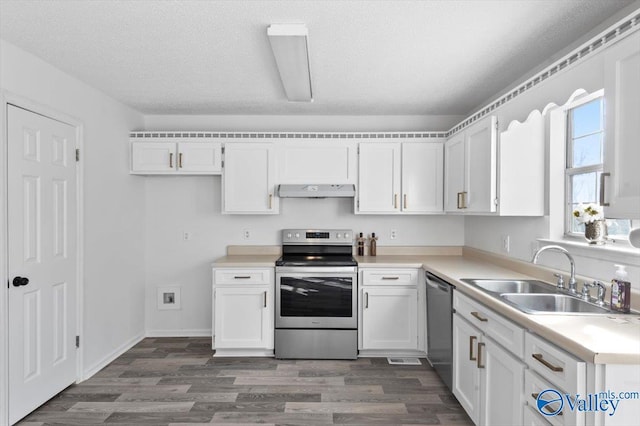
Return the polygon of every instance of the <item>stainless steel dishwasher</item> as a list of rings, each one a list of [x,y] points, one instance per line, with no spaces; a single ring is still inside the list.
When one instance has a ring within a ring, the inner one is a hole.
[[[452,385],[452,299],[454,286],[429,272],[426,272],[427,321],[427,357],[429,362],[451,391]]]

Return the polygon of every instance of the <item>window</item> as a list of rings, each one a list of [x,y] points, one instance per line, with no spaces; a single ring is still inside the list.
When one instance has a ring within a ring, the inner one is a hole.
[[[572,213],[578,204],[599,203],[600,183],[600,176],[603,170],[604,136],[604,104],[602,91],[593,96],[589,96],[574,103],[568,111],[567,124],[566,185],[566,219],[565,234],[579,236],[584,235],[584,224],[579,223]],[[631,227],[631,221],[623,219],[607,219],[608,234],[610,238],[621,239],[626,239]],[[606,217],[606,207],[604,212]]]

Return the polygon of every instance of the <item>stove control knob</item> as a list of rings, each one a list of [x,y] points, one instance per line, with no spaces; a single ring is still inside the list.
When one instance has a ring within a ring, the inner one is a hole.
[[[289,233],[287,235],[287,239],[291,239],[292,235],[293,234]]]
[[[350,237],[351,236],[347,233],[345,233],[344,236],[345,239],[349,239]]]
[[[300,238],[300,234],[298,233],[296,233],[295,236],[295,238]]]
[[[337,233],[336,236],[337,240],[338,239],[342,238],[342,234],[341,233]]]

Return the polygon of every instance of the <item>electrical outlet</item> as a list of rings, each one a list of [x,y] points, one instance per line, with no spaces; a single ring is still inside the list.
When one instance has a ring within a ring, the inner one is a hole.
[[[392,240],[397,238],[397,230],[395,229],[391,229],[390,232],[390,239]]]
[[[251,238],[251,234],[250,230],[246,229],[244,229],[243,232],[243,239],[248,240]]]
[[[510,236],[508,235],[502,235],[501,239],[502,241],[502,251],[505,253],[509,253],[510,251]]]
[[[192,239],[192,233],[187,231],[184,231],[183,234],[183,241],[188,241]]]

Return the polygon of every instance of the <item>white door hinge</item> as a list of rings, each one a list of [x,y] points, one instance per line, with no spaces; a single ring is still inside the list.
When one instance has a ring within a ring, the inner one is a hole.
[[[80,160],[80,149],[78,148],[76,148],[75,153],[75,158],[76,162],[79,162]]]

